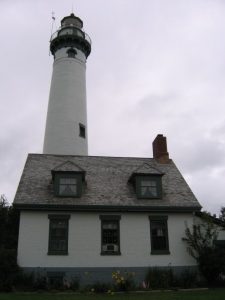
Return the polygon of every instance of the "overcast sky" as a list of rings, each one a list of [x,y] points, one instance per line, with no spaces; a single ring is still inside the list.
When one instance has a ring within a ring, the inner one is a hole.
[[[170,156],[182,173],[204,209],[216,214],[225,204],[225,0],[78,0],[74,1],[48,0],[0,0],[1,45],[0,50],[1,63],[0,68],[1,100],[0,163],[0,194],[4,194],[12,203],[28,153],[42,153],[44,133],[53,59],[49,54],[49,41],[51,29],[51,12],[55,11],[55,30],[59,25],[61,19],[72,12],[72,3],[74,7],[74,13],[84,21],[84,29],[92,38],[92,52],[87,61],[87,95],[88,111],[89,155],[152,157],[152,141],[158,133],[166,134]]]

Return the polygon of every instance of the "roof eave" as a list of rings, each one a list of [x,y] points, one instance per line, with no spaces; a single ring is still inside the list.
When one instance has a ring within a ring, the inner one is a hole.
[[[42,211],[46,210],[57,211],[74,211],[79,212],[83,211],[90,212],[142,212],[197,212],[201,210],[201,206],[189,206],[185,207],[173,206],[166,207],[168,206],[134,206],[100,205],[65,205],[43,204],[24,204],[14,203],[14,207],[20,210],[35,210]]]

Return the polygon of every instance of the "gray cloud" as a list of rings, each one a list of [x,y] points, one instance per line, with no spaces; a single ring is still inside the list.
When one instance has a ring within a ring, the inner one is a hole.
[[[225,189],[222,183],[224,177],[225,137],[224,101],[225,97],[224,83],[225,79],[225,41],[221,37],[225,36],[225,5],[224,1],[166,0],[151,1],[139,0],[113,0],[108,1],[98,0],[90,1],[78,0],[74,11],[84,20],[84,29],[91,36],[93,43],[92,51],[87,63],[87,81],[89,136],[89,154],[94,155],[137,156],[152,156],[151,143],[157,133],[167,134],[170,155],[184,174],[202,204],[214,212],[219,210]],[[42,151],[42,146],[52,66],[52,58],[48,56],[48,51],[51,22],[51,11],[55,10],[57,28],[61,18],[71,12],[70,6],[58,0],[40,1],[23,0],[19,1],[1,0],[0,5],[0,23],[4,42],[0,50],[2,60],[0,74],[1,84],[1,130],[0,134],[1,180],[0,193],[4,193],[12,201],[27,153]],[[215,185],[218,191],[215,196]]]

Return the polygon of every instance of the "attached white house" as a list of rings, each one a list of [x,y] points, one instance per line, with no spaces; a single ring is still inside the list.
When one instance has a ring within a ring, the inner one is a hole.
[[[168,158],[168,153],[164,151],[160,153],[157,149],[166,146],[166,138],[159,134],[153,144],[155,158],[104,157],[39,154],[29,154],[15,198],[14,205],[21,211],[18,252],[18,263],[24,270],[39,272],[48,276],[56,274],[69,278],[79,278],[82,282],[109,281],[113,270],[123,270],[135,272],[137,280],[143,280],[149,267],[170,267],[179,272],[187,267],[194,267],[196,263],[188,253],[186,249],[186,244],[182,240],[185,234],[185,226],[192,226],[195,212],[199,211],[201,207],[172,160]]]

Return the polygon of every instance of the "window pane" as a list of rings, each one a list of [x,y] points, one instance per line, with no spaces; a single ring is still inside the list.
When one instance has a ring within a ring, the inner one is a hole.
[[[117,229],[118,225],[117,227],[117,223],[103,223],[103,229]]]
[[[156,181],[144,180],[141,181],[141,186],[145,186],[156,187]]]
[[[66,228],[67,224],[67,221],[65,220],[52,220],[51,224],[51,228]]]
[[[51,219],[50,222],[49,242],[49,251],[51,255],[51,251],[54,252],[65,252],[67,251],[68,237],[68,220],[60,220],[62,219],[57,220]]]
[[[151,244],[152,250],[168,250],[168,245],[167,228],[167,224],[165,220],[159,221],[161,220],[154,220],[156,221],[151,220]]]
[[[154,180],[150,180],[144,179],[140,181],[140,195],[143,197],[148,198],[158,197],[157,182]]]
[[[75,185],[60,185],[59,188],[59,194],[62,195],[75,195],[77,192],[77,186]]]
[[[59,180],[60,184],[76,184],[77,183],[77,179],[75,178],[60,178]]]
[[[157,195],[157,188],[155,187],[150,187],[152,188],[148,188],[150,189],[148,190],[151,195],[156,197]]]
[[[141,195],[145,197],[149,196],[151,197],[155,197],[153,196],[157,197],[157,188],[155,187],[145,186],[141,186]]]
[[[102,221],[102,252],[109,253],[115,253],[119,251],[119,223],[120,222],[112,220],[114,221]]]
[[[73,177],[61,177],[63,178],[59,178],[59,195],[76,195],[77,193],[77,178]]]

